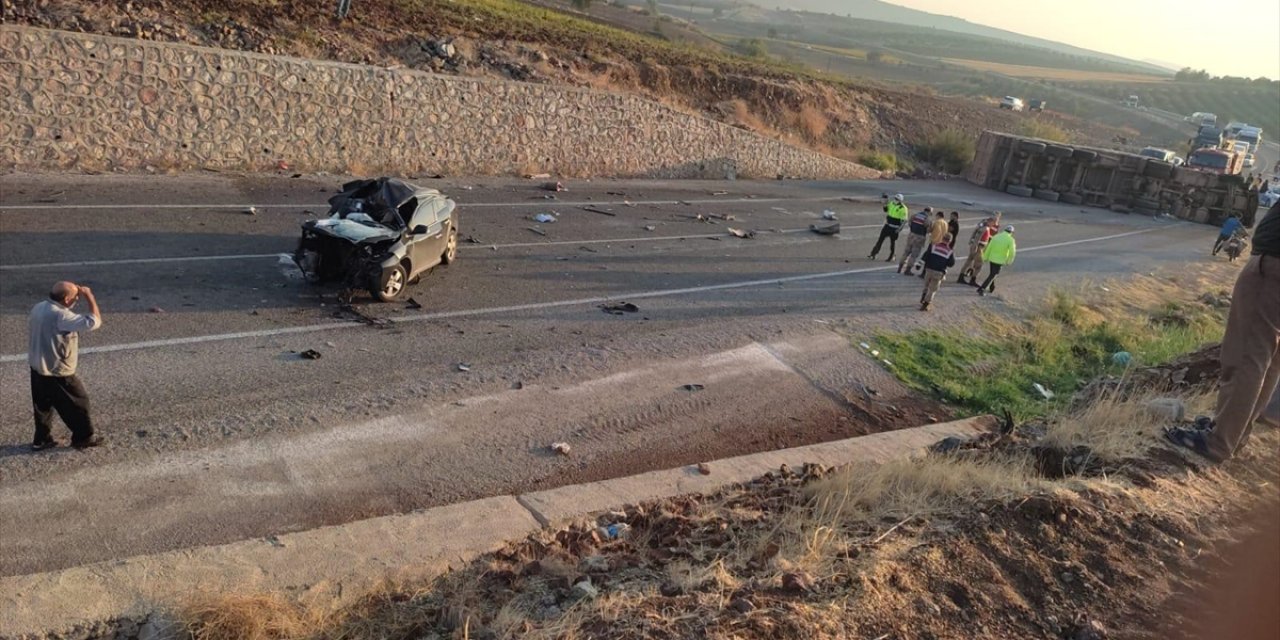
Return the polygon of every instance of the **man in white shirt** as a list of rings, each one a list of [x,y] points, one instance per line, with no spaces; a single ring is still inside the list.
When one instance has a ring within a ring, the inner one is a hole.
[[[51,433],[53,416],[55,410],[72,434],[71,446],[78,448],[95,447],[103,443],[102,437],[95,435],[89,412],[89,400],[84,386],[76,374],[78,358],[78,333],[97,330],[102,324],[100,311],[93,293],[88,287],[65,281],[55,283],[48,300],[35,304],[29,316],[29,338],[28,361],[31,371],[31,388],[34,411],[35,431],[32,448],[37,451],[58,446]],[[72,309],[82,297],[89,306],[89,314],[77,314]]]

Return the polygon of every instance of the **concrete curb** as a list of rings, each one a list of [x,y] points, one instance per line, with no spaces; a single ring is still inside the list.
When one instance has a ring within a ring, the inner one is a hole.
[[[139,621],[162,607],[201,595],[234,592],[285,592],[319,602],[351,602],[381,583],[428,579],[544,527],[619,506],[683,494],[712,492],[731,484],[745,482],[786,464],[797,469],[807,461],[833,466],[857,462],[879,462],[919,454],[931,444],[949,436],[971,437],[994,426],[994,418],[987,416],[709,462],[710,474],[702,475],[692,466],[514,496],[501,496],[395,516],[388,516],[269,538],[162,553],[82,566],[49,573],[0,577],[0,638],[42,638],[51,633],[76,633],[117,620]]]

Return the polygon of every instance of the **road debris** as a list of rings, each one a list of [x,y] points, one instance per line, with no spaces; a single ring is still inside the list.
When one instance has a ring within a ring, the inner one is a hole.
[[[756,234],[754,230],[745,230],[729,227],[728,232],[729,234],[735,237],[743,239],[753,239]]]
[[[531,218],[538,223],[555,223],[558,219],[554,213],[538,213]]]
[[[257,215],[258,212],[255,206],[251,206],[243,211],[244,214],[249,215]]]
[[[527,231],[528,230],[537,234],[544,237],[547,235],[546,232],[538,228],[532,227],[527,227]],[[493,248],[496,250],[496,244]]]
[[[477,238],[473,235],[468,235],[463,241],[469,244],[483,244],[483,241]]]
[[[833,223],[835,224],[824,225],[810,224],[809,230],[817,234],[833,236],[840,233],[841,228],[839,223]]]
[[[149,308],[149,312],[152,313],[161,314],[167,312],[162,308],[157,306]]]
[[[552,176],[548,173],[539,173],[535,174],[526,174],[524,177],[531,180],[542,179],[547,179]]]
[[[456,367],[459,372],[468,372],[472,371],[471,365],[466,363],[459,363]]]
[[[705,385],[699,384],[685,384],[679,387],[679,389],[689,392],[697,392],[705,389]]]
[[[302,359],[311,360],[316,360],[321,359],[322,355],[319,351],[312,349],[308,349],[298,354]]]
[[[563,192],[568,190],[561,182],[557,181],[555,182],[550,182],[544,183],[542,187],[544,190],[556,192]]]
[[[580,207],[586,211],[608,216],[616,217],[616,213],[603,208],[592,205]]]
[[[625,535],[631,528],[629,524],[625,523],[614,523],[600,526],[596,529],[602,538],[609,539],[617,539]]]
[[[550,445],[550,450],[559,455],[564,456],[570,455],[571,449],[570,445],[565,442],[555,442]]]
[[[642,228],[647,231],[651,231],[649,232],[655,231],[657,227],[654,225],[647,225]]]
[[[973,207],[971,206],[975,206],[975,202],[974,201],[962,200],[961,203],[963,205]]]
[[[1054,398],[1056,394],[1044,386],[1040,383],[1033,383],[1033,388],[1046,400],[1050,400]]]
[[[613,302],[609,303],[600,304],[600,308],[606,313],[614,315],[622,315],[625,313],[635,313],[639,311],[639,307],[633,303],[625,302]]]
[[[405,308],[412,310],[418,310],[423,308],[423,305],[416,300],[416,298],[410,297],[406,302]]]
[[[838,219],[836,213],[831,210],[823,210],[822,217],[824,220],[833,221]]]
[[[728,195],[727,191],[720,190],[722,191],[714,191],[710,193],[710,195],[715,196],[721,196]]]
[[[696,465],[696,469],[699,474],[705,476],[711,474],[711,470],[709,466],[705,463],[699,463]]]

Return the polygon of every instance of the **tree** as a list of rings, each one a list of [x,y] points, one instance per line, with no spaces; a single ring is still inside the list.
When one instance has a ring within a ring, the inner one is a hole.
[[[776,28],[770,27],[768,30],[768,37],[772,39],[778,39],[778,32]]]

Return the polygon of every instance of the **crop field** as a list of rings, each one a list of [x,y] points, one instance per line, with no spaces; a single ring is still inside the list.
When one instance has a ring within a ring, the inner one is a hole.
[[[1128,95],[1137,95],[1143,104],[1181,114],[1190,114],[1197,111],[1214,113],[1223,121],[1241,121],[1262,127],[1273,138],[1280,133],[1280,82],[1262,83],[1234,83],[1217,81],[1200,83],[1184,82],[1150,83],[1101,83],[1097,82],[1063,85],[1075,90],[1119,100]]]
[[[1137,84],[1154,83],[1166,83],[1171,80],[1167,77],[1131,73],[1024,65],[977,60],[950,58],[941,58],[942,62],[982,71],[986,71],[1014,77],[1058,81],[1087,82],[1111,82]]]

